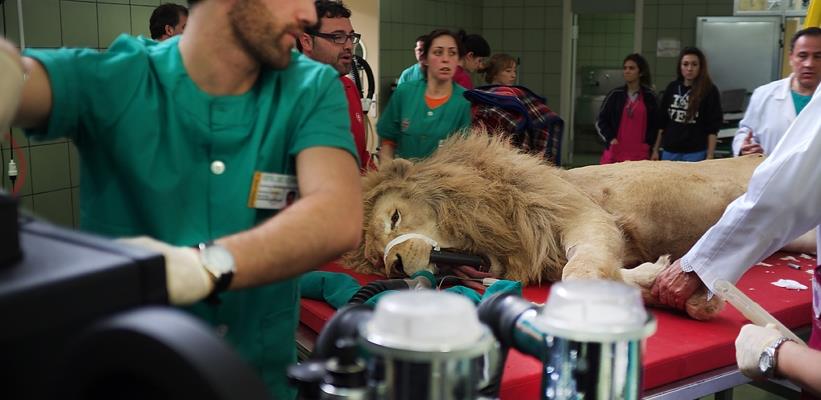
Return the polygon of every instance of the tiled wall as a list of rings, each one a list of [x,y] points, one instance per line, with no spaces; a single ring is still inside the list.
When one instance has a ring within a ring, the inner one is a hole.
[[[148,36],[148,21],[153,8],[160,4],[160,0],[121,0],[89,1],[53,0],[23,0],[24,35],[27,47],[47,48],[74,47],[106,48],[119,33],[142,34]],[[25,164],[18,181],[23,184],[19,193],[21,204],[36,214],[53,222],[66,226],[77,226],[78,219],[79,171],[77,153],[72,143],[66,140],[43,142],[29,141],[16,129],[13,135],[18,156],[14,157],[20,168]],[[0,8],[0,30],[10,40],[19,44],[17,0],[7,0]],[[0,137],[0,187],[10,188],[6,170],[10,154],[10,145],[7,132],[1,132]],[[185,4],[185,0],[171,0],[176,3]],[[24,159],[21,163],[20,154]]]
[[[522,60],[519,70],[519,83],[546,97],[551,108],[558,111],[560,107],[560,86],[562,23],[562,0],[483,0],[483,32],[493,51],[507,53]]]
[[[481,33],[482,21],[482,0],[380,0],[380,92],[385,94],[390,92],[390,86],[399,76],[404,69],[416,62],[413,51],[416,37],[437,28],[464,29],[469,33]],[[379,101],[382,108],[386,104],[388,96],[383,95]],[[474,76],[474,82],[479,83],[478,78]]]
[[[577,67],[593,66],[615,68],[620,68],[625,56],[633,52],[634,14],[615,13],[613,14],[581,14],[578,18],[578,27],[579,33],[577,47]]]
[[[653,81],[658,90],[663,90],[666,85],[676,77],[676,57],[656,57],[656,46],[658,38],[675,38],[680,40],[682,47],[695,45],[696,16],[733,16],[733,0],[645,0],[644,12],[642,46],[642,52],[647,59],[653,73]]]

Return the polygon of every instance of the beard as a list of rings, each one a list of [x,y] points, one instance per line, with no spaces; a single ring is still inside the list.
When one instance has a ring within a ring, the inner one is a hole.
[[[293,40],[286,40],[290,33],[301,29],[295,24],[287,24],[276,20],[268,9],[258,0],[240,0],[229,13],[229,18],[232,30],[241,46],[255,59],[264,66],[276,69],[284,69],[289,65],[291,58],[291,49],[293,45]]]

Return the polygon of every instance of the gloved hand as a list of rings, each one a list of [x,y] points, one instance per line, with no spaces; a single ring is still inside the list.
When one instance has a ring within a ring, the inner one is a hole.
[[[752,324],[748,324],[743,326],[735,341],[737,363],[740,370],[744,375],[752,379],[760,379],[764,378],[759,368],[759,360],[761,355],[768,346],[783,336],[771,323],[764,327]]]
[[[170,302],[175,305],[186,305],[194,303],[207,297],[213,289],[214,283],[210,275],[201,263],[198,251],[192,248],[172,246],[146,236],[132,238],[118,239],[119,242],[154,251],[163,254],[165,258],[166,278],[166,284]]]
[[[23,74],[23,66],[15,48],[1,38],[0,39],[0,132],[6,132],[10,126],[18,108],[22,91],[24,81]]]

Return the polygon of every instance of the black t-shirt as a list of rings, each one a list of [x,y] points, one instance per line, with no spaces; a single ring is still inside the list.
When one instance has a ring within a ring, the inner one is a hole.
[[[670,83],[665,90],[659,112],[659,126],[663,131],[661,147],[666,151],[677,153],[689,153],[707,150],[708,135],[717,133],[721,126],[723,119],[723,113],[721,108],[719,92],[715,85],[712,85],[701,102],[694,118],[687,121],[687,110],[690,99],[691,87],[684,86],[683,82],[677,80]]]

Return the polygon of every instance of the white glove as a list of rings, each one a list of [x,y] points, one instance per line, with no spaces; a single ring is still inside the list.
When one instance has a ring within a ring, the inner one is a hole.
[[[760,356],[768,346],[783,336],[771,323],[764,327],[752,324],[748,324],[743,326],[735,341],[737,363],[740,370],[744,375],[752,379],[764,379],[759,367]]]
[[[186,247],[176,247],[145,236],[133,238],[119,239],[120,242],[161,253],[165,256],[166,282],[170,302],[175,305],[186,305],[194,303],[207,297],[213,289],[214,284],[210,275],[202,264],[197,250]]]
[[[0,39],[0,132],[6,132],[9,128],[18,108],[22,91],[24,81],[23,74],[23,66],[20,58],[16,53],[12,53],[13,49],[7,48],[6,43]]]

